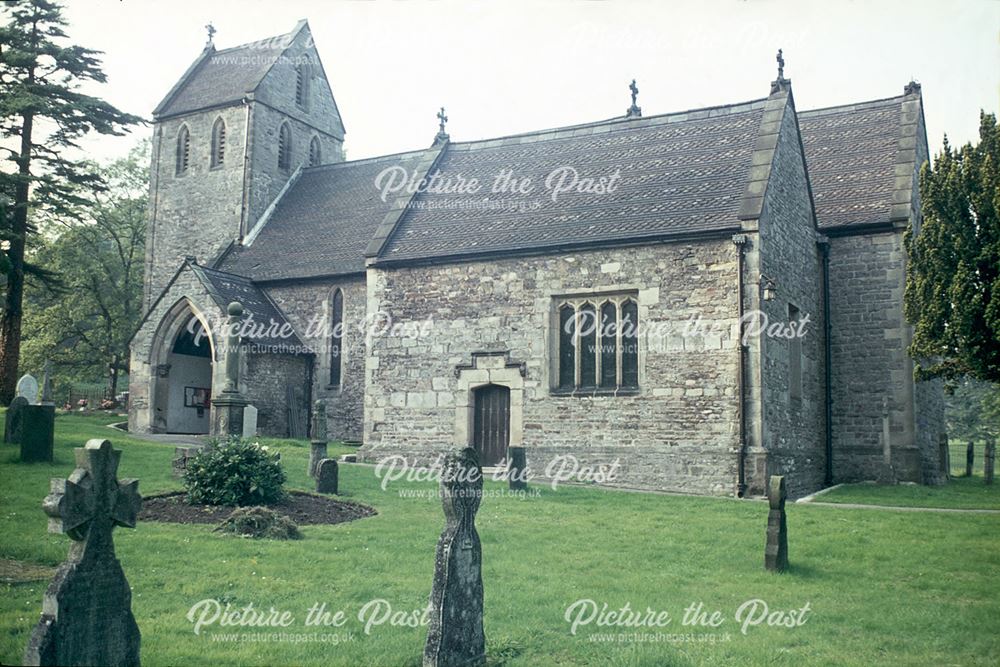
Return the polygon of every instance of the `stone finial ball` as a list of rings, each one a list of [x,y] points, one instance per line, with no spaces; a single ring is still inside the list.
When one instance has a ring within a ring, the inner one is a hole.
[[[228,306],[228,314],[234,316],[239,316],[243,315],[244,309],[241,303],[233,301]]]

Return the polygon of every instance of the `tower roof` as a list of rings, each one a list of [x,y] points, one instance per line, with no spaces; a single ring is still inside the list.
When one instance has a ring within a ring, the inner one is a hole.
[[[307,22],[303,19],[288,33],[217,51],[211,41],[153,112],[153,117],[160,119],[204,109],[238,103],[249,93],[253,93],[261,82],[301,30],[307,27]]]

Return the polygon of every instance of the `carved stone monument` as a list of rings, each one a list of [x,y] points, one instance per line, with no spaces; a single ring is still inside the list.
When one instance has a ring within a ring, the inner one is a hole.
[[[328,449],[326,414],[325,404],[318,400],[314,402],[312,417],[312,431],[310,457],[308,467],[308,472],[311,477],[317,477],[319,462],[327,458]]]
[[[466,448],[446,458],[440,485],[446,524],[437,544],[433,585],[430,603],[430,622],[423,658],[423,667],[447,667],[461,665],[480,665],[485,661],[485,638],[483,628],[483,593],[481,544],[474,522],[482,498],[483,480],[478,458],[474,449]]]
[[[200,452],[204,447],[195,445],[193,446],[176,446],[172,463],[172,475],[176,478],[183,478],[188,466],[189,461]]]
[[[213,426],[213,435],[224,437],[229,436],[243,436],[243,412],[248,401],[239,391],[239,349],[240,341],[239,332],[244,310],[239,302],[231,302],[227,310],[228,314],[224,356],[225,384],[218,397],[212,398]]]
[[[29,404],[35,404],[38,400],[39,384],[36,378],[28,373],[21,377],[16,386],[16,395],[25,397]]]
[[[883,459],[877,480],[879,484],[897,484],[896,474],[892,463],[891,440],[891,421],[889,401],[887,397],[883,397],[882,406],[882,431]]]
[[[993,483],[994,477],[995,455],[995,441],[991,439],[986,442],[984,454],[984,478],[985,484],[990,485]]]
[[[55,405],[24,405],[22,412],[20,446],[20,461],[25,462],[52,462],[53,458]]]
[[[252,405],[245,405],[243,412],[243,419],[242,434],[244,438],[255,438],[258,434],[258,428],[257,424],[258,418],[258,408]]]
[[[971,477],[973,473],[974,461],[974,442],[970,440],[967,445],[966,452],[966,468],[965,477]]]
[[[23,409],[30,404],[24,396],[17,396],[12,401],[5,414],[4,438],[4,442],[12,444],[16,444],[20,443],[22,433],[23,419]]]
[[[767,534],[767,540],[765,552],[765,568],[770,571],[782,572],[788,569],[787,534],[785,504],[787,493],[784,476],[771,476],[768,485],[768,499],[770,508],[768,517]]]
[[[75,451],[77,467],[66,480],[53,478],[49,495],[44,499],[43,508],[49,518],[49,531],[67,534],[73,540],[67,560],[61,565],[44,595],[42,616],[31,635],[24,658],[25,665],[86,665],[131,666],[140,664],[140,633],[132,613],[130,588],[115,553],[112,532],[115,526],[134,527],[141,502],[137,480],[116,480],[121,452],[112,448],[110,442],[94,439]]]
[[[332,494],[338,494],[338,484],[339,468],[336,460],[324,458],[320,461],[316,467],[316,490],[319,493]]]
[[[510,490],[526,490],[528,485],[526,478],[527,471],[526,458],[526,452],[524,447],[509,447],[509,455],[510,459],[509,464],[508,481]]]

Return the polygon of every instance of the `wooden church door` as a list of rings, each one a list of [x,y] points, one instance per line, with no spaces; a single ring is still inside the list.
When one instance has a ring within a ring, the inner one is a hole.
[[[493,466],[505,459],[509,443],[510,427],[510,389],[504,386],[489,384],[474,390],[474,417],[473,446],[479,455],[481,466]]]

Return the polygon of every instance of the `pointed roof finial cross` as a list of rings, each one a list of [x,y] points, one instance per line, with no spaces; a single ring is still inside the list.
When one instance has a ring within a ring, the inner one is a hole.
[[[435,137],[432,146],[436,146],[448,141],[449,137],[445,130],[445,126],[449,119],[445,113],[444,107],[441,107],[436,116],[439,121],[439,131]]]
[[[777,80],[784,80],[783,72],[785,63],[783,56],[783,50],[779,48],[777,54],[776,59],[778,66],[778,73]]]
[[[213,39],[214,35],[217,31],[214,26],[210,21],[205,27],[208,35],[208,39],[206,45],[213,45]]]
[[[637,96],[639,92],[635,79],[633,79],[629,85],[629,89],[631,93],[631,105],[626,114],[626,118],[641,117],[641,108],[637,106]]]

